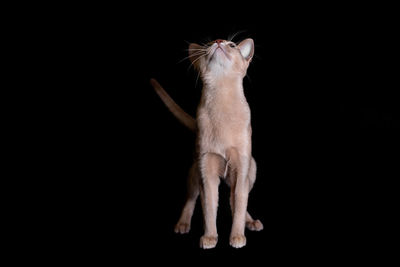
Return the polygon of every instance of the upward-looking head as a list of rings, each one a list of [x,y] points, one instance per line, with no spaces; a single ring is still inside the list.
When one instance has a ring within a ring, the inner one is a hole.
[[[227,76],[239,75],[243,78],[246,74],[247,69],[254,54],[254,44],[253,40],[249,38],[244,40],[238,44],[226,40],[218,39],[203,46],[193,43],[189,45],[189,57],[192,63],[203,77],[211,77],[215,78]]]

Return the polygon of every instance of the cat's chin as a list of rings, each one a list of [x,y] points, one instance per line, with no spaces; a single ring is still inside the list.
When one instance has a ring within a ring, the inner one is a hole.
[[[228,59],[229,61],[230,57],[228,53],[227,53],[223,47],[213,47],[211,51],[210,62],[213,59],[219,59],[217,58],[224,59]]]
[[[227,59],[223,51],[215,51],[215,52],[210,58],[208,64],[208,66],[210,69],[219,68],[217,69],[221,68],[223,69],[227,67],[228,65]]]
[[[221,58],[221,60],[229,60],[230,58],[229,54],[222,48],[221,47],[217,47],[215,50],[214,55],[217,57]]]

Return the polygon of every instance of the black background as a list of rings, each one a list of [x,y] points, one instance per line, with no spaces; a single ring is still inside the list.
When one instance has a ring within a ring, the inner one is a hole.
[[[393,178],[390,170],[394,163],[390,156],[394,150],[394,128],[400,128],[394,91],[399,86],[392,83],[393,70],[388,63],[393,56],[394,37],[392,33],[393,17],[384,9],[361,5],[326,6],[304,5],[258,6],[242,3],[217,8],[208,3],[209,8],[183,7],[170,4],[157,4],[153,7],[92,7],[83,14],[83,21],[74,33],[81,58],[74,71],[86,79],[77,88],[77,98],[84,112],[78,115],[80,149],[77,153],[85,177],[80,183],[85,201],[79,205],[79,241],[81,248],[92,248],[98,258],[114,253],[116,258],[128,258],[133,254],[152,253],[147,260],[158,260],[157,255],[164,254],[178,262],[182,255],[198,259],[210,256],[263,258],[267,261],[277,259],[283,262],[294,260],[340,262],[346,257],[370,259],[377,257],[375,248],[385,229],[375,227],[389,216],[383,208],[394,195],[383,193],[385,183]],[[245,93],[252,112],[253,140],[253,154],[258,164],[257,180],[249,200],[249,211],[265,225],[262,232],[247,232],[247,246],[239,251],[229,247],[230,216],[227,187],[221,183],[218,217],[219,243],[214,251],[199,250],[199,239],[202,234],[202,218],[199,202],[196,208],[190,234],[182,236],[173,233],[174,225],[179,217],[185,196],[186,178],[193,157],[194,135],[177,121],[164,106],[149,84],[149,78],[156,78],[177,103],[190,114],[194,115],[201,91],[201,81],[196,82],[197,75],[186,59],[188,42],[200,43],[219,38],[225,39],[238,32],[234,42],[250,37],[255,41],[255,56],[244,81]]]

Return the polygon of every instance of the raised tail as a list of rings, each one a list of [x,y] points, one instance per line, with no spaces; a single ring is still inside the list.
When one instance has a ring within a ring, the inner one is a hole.
[[[174,101],[167,93],[162,87],[155,79],[151,79],[150,82],[151,84],[154,88],[156,92],[169,110],[173,113],[178,120],[192,131],[196,131],[197,127],[196,122],[196,120],[179,107]]]

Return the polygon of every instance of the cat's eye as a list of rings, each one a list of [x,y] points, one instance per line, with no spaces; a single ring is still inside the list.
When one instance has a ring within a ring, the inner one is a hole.
[[[228,45],[233,48],[235,47],[235,44],[231,43]]]

